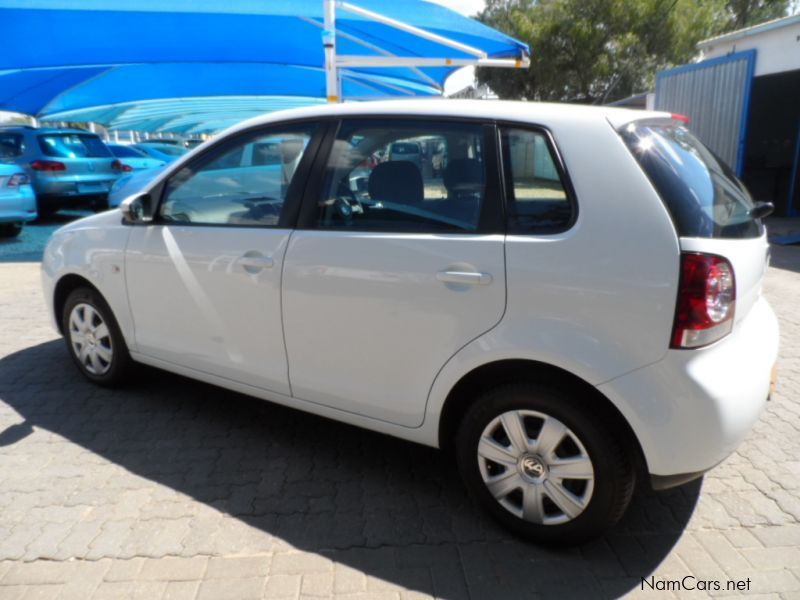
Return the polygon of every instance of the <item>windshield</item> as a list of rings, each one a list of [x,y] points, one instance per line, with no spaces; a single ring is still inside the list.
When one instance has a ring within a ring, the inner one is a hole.
[[[39,144],[42,151],[47,156],[63,158],[87,158],[110,157],[111,153],[99,137],[89,134],[81,134],[65,133],[63,134],[50,134],[38,136]]]
[[[687,128],[673,124],[631,123],[621,130],[621,135],[651,181],[669,210],[679,235],[683,237],[724,238],[745,238],[760,237],[762,229],[760,221],[752,218],[751,213],[754,203],[748,192],[728,166],[708,149]]]

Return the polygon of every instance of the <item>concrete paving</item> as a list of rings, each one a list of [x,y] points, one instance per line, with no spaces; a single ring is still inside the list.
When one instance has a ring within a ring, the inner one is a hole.
[[[123,390],[106,390],[86,383],[70,362],[62,340],[51,330],[40,291],[38,263],[0,263],[0,598],[118,599],[333,598],[615,598],[628,594],[634,597],[726,597],[744,593],[765,598],[800,599],[800,247],[776,247],[764,290],[780,316],[782,331],[780,386],[765,414],[741,448],[701,481],[659,494],[638,490],[626,518],[604,538],[578,548],[554,551],[517,541],[489,521],[469,502],[450,459],[436,451],[276,406],[152,369],[144,369],[136,383]],[[702,589],[676,592],[676,581]]]

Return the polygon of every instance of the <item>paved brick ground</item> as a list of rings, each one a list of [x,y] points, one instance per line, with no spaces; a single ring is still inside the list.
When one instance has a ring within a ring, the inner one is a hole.
[[[692,575],[700,579],[749,581],[749,593],[766,598],[800,598],[800,248],[776,248],[765,288],[782,322],[781,385],[763,418],[740,450],[700,482],[661,494],[638,492],[625,520],[606,537],[584,547],[556,552],[517,542],[488,522],[468,501],[449,460],[438,452],[261,402],[161,372],[146,370],[137,384],[124,391],[106,391],[85,383],[70,364],[65,349],[49,327],[38,285],[38,264],[0,264],[0,598],[150,599],[347,598],[609,598],[621,596],[672,597],[672,592],[641,591],[641,578],[653,576],[656,582]],[[680,595],[705,597],[705,591]]]

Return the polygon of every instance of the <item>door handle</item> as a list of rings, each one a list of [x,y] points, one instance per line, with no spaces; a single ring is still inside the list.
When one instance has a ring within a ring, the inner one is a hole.
[[[237,259],[238,264],[247,272],[253,274],[265,269],[273,267],[274,263],[273,259],[265,256],[257,256],[247,254]]]
[[[493,281],[491,274],[487,273],[460,271],[452,271],[446,270],[440,271],[436,274],[436,279],[441,282],[446,283],[466,284],[475,285],[488,285]]]

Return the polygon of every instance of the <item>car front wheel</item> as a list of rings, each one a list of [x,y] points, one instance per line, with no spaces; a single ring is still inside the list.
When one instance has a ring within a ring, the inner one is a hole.
[[[62,327],[69,352],[79,369],[89,380],[102,385],[111,386],[121,383],[130,372],[132,363],[127,347],[115,318],[107,303],[99,293],[89,287],[74,289],[67,298],[62,315]]]
[[[615,524],[625,511],[633,492],[635,476],[631,461],[611,429],[605,425],[606,417],[588,402],[577,401],[574,394],[535,384],[510,384],[485,393],[470,409],[462,421],[457,438],[458,461],[462,476],[471,494],[493,517],[512,532],[532,541],[556,545],[577,544],[599,535]]]

